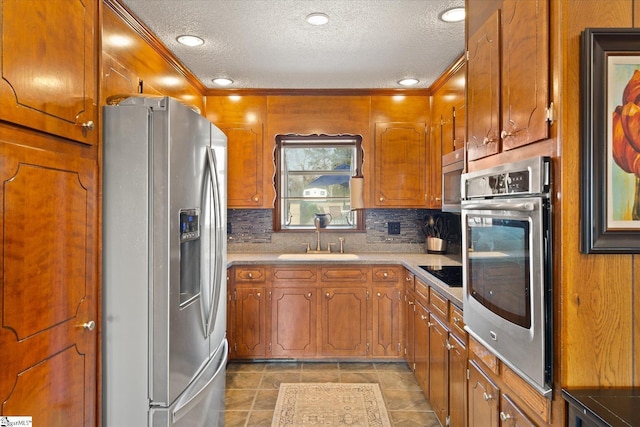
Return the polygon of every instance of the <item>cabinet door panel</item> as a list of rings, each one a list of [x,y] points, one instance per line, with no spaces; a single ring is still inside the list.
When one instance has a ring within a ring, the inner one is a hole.
[[[499,411],[498,407],[499,401],[499,390],[495,384],[483,373],[475,362],[469,361],[469,368],[468,395],[468,427],[499,427]]]
[[[449,399],[450,427],[464,427],[466,423],[467,392],[466,381],[467,352],[464,343],[450,333],[449,340],[451,345],[449,351]]]
[[[448,413],[449,378],[448,355],[448,331],[440,321],[433,315],[431,315],[429,327],[429,356],[430,360],[429,369],[429,400],[436,414],[442,425],[447,425],[446,420]]]
[[[499,11],[495,11],[492,15],[468,41],[467,84],[468,161],[475,160],[499,152],[499,141],[500,85],[500,18]]]
[[[265,357],[266,353],[266,301],[264,293],[265,291],[264,287],[257,287],[255,288],[237,288],[235,291],[235,320],[234,324],[236,329],[234,335],[236,339],[235,346],[236,355],[239,357]]]
[[[549,66],[548,15],[548,4],[546,0],[532,2],[528,0],[505,0],[502,6],[502,41],[503,45],[502,62],[502,121],[503,149],[507,150],[548,138],[548,124],[546,118],[549,94],[548,73]]]
[[[424,206],[426,193],[426,139],[424,123],[375,123],[375,160],[374,205],[381,207],[399,207]]]
[[[400,351],[400,291],[394,287],[375,287],[373,291],[373,313],[372,354],[375,357],[390,356],[398,356]]]
[[[98,321],[96,288],[97,274],[97,162],[88,159],[11,144],[0,143],[0,266],[0,302],[2,365],[0,372],[0,394],[3,402],[1,410],[2,415],[31,415],[34,425],[90,426],[96,424],[96,365],[98,333],[94,328]]]
[[[528,417],[524,413],[507,395],[503,394],[500,399],[501,403],[501,410],[500,415],[501,423],[501,427],[535,427],[534,423],[530,421]]]
[[[317,290],[313,288],[274,288],[272,296],[272,323],[271,352],[274,357],[288,357],[315,356],[317,343],[316,324]]]
[[[367,356],[367,290],[363,288],[351,288],[333,287],[331,288],[322,288],[321,306],[322,320],[322,355],[331,356]]]
[[[414,353],[415,367],[414,371],[416,378],[428,399],[429,396],[429,365],[430,361],[429,354],[429,313],[421,304],[417,303],[415,305],[414,340]]]
[[[0,49],[2,60],[2,77],[0,81],[0,115],[6,120],[67,138],[90,144],[97,144],[97,83],[95,38],[96,2],[76,0],[32,0],[28,1],[6,0],[0,2],[2,21],[2,45]],[[82,125],[92,123],[91,129]]]
[[[221,124],[217,126],[227,135],[228,141],[228,208],[249,208],[262,207],[264,202],[262,193],[263,183],[263,130],[260,124]]]

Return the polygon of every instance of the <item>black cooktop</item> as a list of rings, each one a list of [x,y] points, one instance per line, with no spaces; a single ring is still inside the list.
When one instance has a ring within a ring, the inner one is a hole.
[[[419,266],[419,267],[436,277],[448,285],[452,287],[462,287],[462,266],[447,266],[423,265]]]

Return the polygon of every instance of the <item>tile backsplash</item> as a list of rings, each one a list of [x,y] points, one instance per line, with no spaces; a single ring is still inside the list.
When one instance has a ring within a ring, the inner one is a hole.
[[[324,246],[328,242],[338,242],[339,237],[345,238],[345,248],[347,252],[407,252],[420,253],[425,251],[424,246],[425,238],[421,225],[429,216],[446,218],[451,225],[448,241],[448,253],[456,254],[461,252],[460,221],[459,215],[426,209],[366,209],[366,233],[360,233],[322,230],[321,237]],[[302,252],[307,242],[315,243],[316,236],[314,231],[273,233],[273,209],[229,209],[227,213],[228,233],[228,252]],[[388,234],[388,225],[391,222],[400,224],[400,234]],[[339,246],[335,244],[334,251]]]

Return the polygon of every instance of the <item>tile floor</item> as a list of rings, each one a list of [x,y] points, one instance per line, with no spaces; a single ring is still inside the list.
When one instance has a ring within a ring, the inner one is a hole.
[[[379,384],[384,398],[392,427],[440,427],[438,420],[406,363],[386,362],[376,363],[344,362],[290,362],[249,363],[230,362],[227,369],[225,401],[226,405],[225,420],[226,427],[270,427],[277,398],[279,383],[314,382],[362,382]]]

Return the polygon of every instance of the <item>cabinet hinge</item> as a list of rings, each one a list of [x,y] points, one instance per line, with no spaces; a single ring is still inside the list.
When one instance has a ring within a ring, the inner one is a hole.
[[[370,351],[370,343],[367,342],[366,345],[366,352],[369,353]]]
[[[466,61],[469,61],[470,55],[469,51],[467,50],[465,53]]]
[[[272,299],[272,291],[269,291],[269,295],[268,297],[270,302]]]
[[[401,291],[398,291],[398,299],[401,303],[402,300],[401,293]]]
[[[399,342],[397,346],[398,348],[398,349],[399,354],[402,350],[401,342],[400,344]]]
[[[270,342],[268,346],[269,351],[271,354],[272,348],[272,343]]]
[[[548,108],[545,109],[546,115],[546,121],[550,123],[548,124],[552,124],[555,120],[555,111],[554,104],[555,103],[551,102]]]
[[[238,291],[234,290],[233,295],[233,300],[236,301],[237,301],[237,292]]]
[[[447,416],[445,421],[445,425],[448,426],[450,426],[450,416]]]
[[[470,371],[467,367],[466,374],[466,379],[469,380],[470,380]]]
[[[238,343],[234,342],[234,353],[237,352],[237,344]]]
[[[370,296],[368,289],[366,292],[366,300],[369,300]]]

